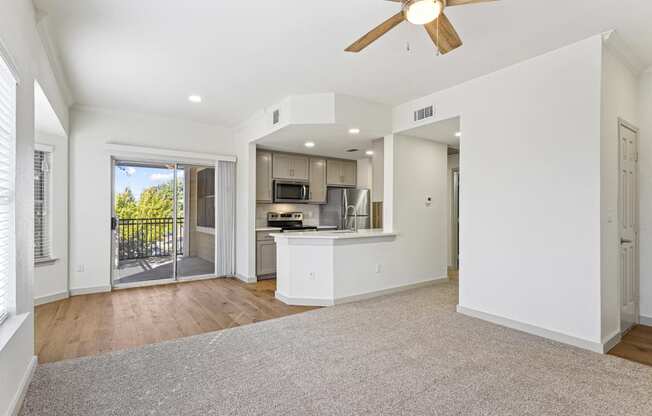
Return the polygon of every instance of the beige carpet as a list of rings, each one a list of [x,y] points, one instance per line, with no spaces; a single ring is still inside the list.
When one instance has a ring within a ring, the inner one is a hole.
[[[21,415],[647,415],[652,415],[652,368],[613,357],[587,352],[454,313],[457,291],[455,284],[442,284],[373,300],[318,310],[279,319],[106,355],[72,360],[38,366]]]

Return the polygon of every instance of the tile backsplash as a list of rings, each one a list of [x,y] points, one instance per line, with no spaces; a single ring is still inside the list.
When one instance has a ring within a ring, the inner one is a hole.
[[[317,226],[319,225],[319,205],[303,204],[257,204],[256,209],[256,227],[263,227],[267,226],[267,212],[303,212],[304,216],[304,225]]]

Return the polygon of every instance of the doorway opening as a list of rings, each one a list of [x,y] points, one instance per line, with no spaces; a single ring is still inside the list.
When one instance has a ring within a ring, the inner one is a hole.
[[[175,282],[181,280],[216,276],[215,221],[215,167],[198,166],[169,162],[144,162],[124,160],[113,160],[112,169],[113,178],[111,227],[112,231],[112,286],[118,288]]]
[[[623,120],[619,120],[618,130],[619,138],[619,165],[618,218],[620,243],[619,252],[620,295],[621,305],[620,309],[621,333],[625,334],[639,323],[639,274],[638,261],[639,257],[638,238],[639,225],[638,204],[638,129]]]
[[[449,278],[454,279],[458,279],[459,273],[459,216],[460,198],[459,200],[460,182],[459,155],[459,149],[451,146],[448,149],[448,163],[449,211],[448,225],[449,233],[449,258],[448,262]]]

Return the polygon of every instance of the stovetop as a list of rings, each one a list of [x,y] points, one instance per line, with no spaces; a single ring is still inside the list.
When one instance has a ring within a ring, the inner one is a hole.
[[[267,224],[271,227],[278,227],[285,231],[317,230],[317,226],[309,226],[303,225],[303,212],[276,213],[270,212],[267,215]]]

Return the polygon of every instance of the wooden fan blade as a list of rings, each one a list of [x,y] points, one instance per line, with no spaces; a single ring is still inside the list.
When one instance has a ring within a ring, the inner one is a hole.
[[[445,2],[447,7],[450,6],[456,6],[472,4],[490,2],[499,1],[497,0],[448,0]]]
[[[462,42],[452,24],[443,12],[439,17],[434,21],[424,25],[426,30],[433,42],[438,48],[441,54],[445,54],[461,46]]]
[[[405,20],[403,12],[401,11],[388,19],[376,27],[356,41],[344,50],[350,52],[359,52],[370,44]]]

